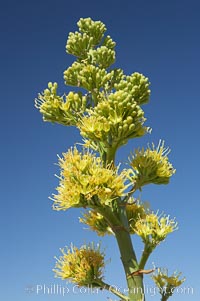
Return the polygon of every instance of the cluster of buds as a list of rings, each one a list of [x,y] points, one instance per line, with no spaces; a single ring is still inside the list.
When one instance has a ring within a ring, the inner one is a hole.
[[[75,125],[81,116],[86,111],[87,100],[86,96],[83,96],[81,92],[78,93],[70,92],[66,95],[61,96],[57,95],[57,83],[53,83],[49,82],[48,84],[48,88],[44,90],[44,92],[38,94],[38,97],[35,101],[35,105],[43,115],[43,120],[55,123],[55,122],[64,125]]]
[[[137,104],[142,105],[148,103],[150,95],[149,85],[150,85],[148,78],[143,75],[139,73],[136,72],[129,76],[124,76],[124,77],[120,82],[115,84],[114,86],[117,91],[121,90],[128,93],[132,97],[132,101],[135,101]]]
[[[115,43],[110,36],[104,36],[106,29],[105,25],[99,21],[94,21],[89,18],[82,19],[77,23],[79,30],[74,33],[70,32],[66,46],[67,52],[77,57],[77,59],[64,73],[65,84],[84,89],[88,92],[83,97],[82,92],[76,93],[72,92],[67,96],[65,95],[61,97],[56,94],[57,84],[49,84],[49,88],[39,95],[36,101],[36,106],[43,115],[45,121],[57,122],[66,125],[74,125],[79,127],[81,134],[85,139],[90,140],[96,145],[98,150],[99,145],[107,149],[110,148],[116,149],[120,146],[127,143],[128,139],[143,136],[149,129],[143,126],[145,120],[143,111],[140,106],[148,102],[150,93],[149,86],[150,84],[148,78],[141,74],[135,73],[129,76],[124,75],[122,69],[110,69],[110,67],[115,61]]]
[[[143,136],[149,129],[143,126],[145,120],[143,111],[140,106],[141,105],[148,102],[150,93],[149,86],[149,79],[138,73],[134,73],[130,76],[125,76],[121,69],[105,70],[115,62],[115,53],[114,49],[115,45],[110,36],[106,36],[103,40],[103,36],[106,29],[101,22],[95,22],[88,18],[79,20],[78,25],[80,32],[70,33],[67,44],[67,51],[72,54],[78,57],[78,61],[74,62],[64,73],[64,77],[66,85],[77,86],[86,89],[91,97],[93,101],[90,109],[82,119],[79,124],[81,135],[86,139],[92,140],[97,146],[102,145],[107,148],[111,147],[116,148],[127,143],[128,139]]]
[[[150,183],[159,184],[168,184],[171,177],[175,172],[175,170],[172,165],[168,160],[167,154],[169,154],[170,150],[164,147],[164,141],[162,142],[160,141],[156,149],[152,143],[152,150],[149,146],[146,150],[142,149],[137,149],[130,159],[130,165],[132,166],[134,174],[133,180],[136,184],[136,186],[140,188],[145,185]]]
[[[92,64],[96,64],[103,68],[108,68],[115,60],[115,55],[114,48],[116,44],[111,38],[110,36],[107,36],[103,39],[106,28],[102,22],[98,21],[94,21],[89,18],[84,18],[86,19],[81,18],[77,24],[79,28],[79,32],[76,31],[75,33],[70,32],[67,40],[66,49],[67,53],[71,54],[77,57],[79,60],[92,63]],[[102,45],[98,47],[99,43]]]
[[[77,23],[78,27],[80,32],[84,34],[84,33],[93,38],[93,44],[94,46],[100,43],[103,37],[106,30],[105,24],[103,22],[99,21],[94,21],[90,18],[80,18],[80,19]]]
[[[64,72],[64,76],[65,84],[68,85],[73,86],[77,86],[85,89],[89,91],[94,92],[98,94],[99,90],[105,86],[108,81],[112,78],[113,74],[114,73],[109,73],[105,70],[90,64],[86,64],[77,62],[75,62],[65,71]]]
[[[157,269],[157,273],[156,271],[152,276],[152,278],[158,288],[163,300],[165,300],[166,301],[169,297],[173,295],[175,288],[181,285],[185,280],[185,278],[181,279],[180,280],[181,273],[174,272],[171,276],[168,276],[168,272],[167,269]]]
[[[109,67],[114,63],[115,59],[115,52],[114,50],[115,44],[109,35],[103,39],[106,28],[102,22],[98,21],[94,21],[89,18],[84,19],[80,19],[77,24],[79,28],[79,32],[71,33],[69,35],[66,46],[67,52],[77,57],[78,61],[72,64],[64,73],[65,84],[74,86],[81,87],[89,91],[94,91],[99,92],[99,89],[104,87],[108,81],[111,81],[112,73],[107,73],[106,70]]]
[[[89,36],[85,33],[81,34],[83,33],[76,32],[74,33],[70,32],[68,38],[66,46],[66,50],[68,53],[78,57],[82,59],[85,59],[89,50],[90,49],[94,47],[94,41],[93,37]]]
[[[88,207],[92,208],[96,206],[112,204],[112,201],[119,197],[124,195],[124,191],[128,188],[125,184],[126,179],[126,170],[119,174],[118,173],[118,169],[113,169],[112,166],[108,166],[104,167],[101,158],[94,155],[87,150],[83,153],[81,153],[75,148],[63,154],[63,158],[59,158],[59,165],[61,169],[60,180],[60,184],[57,188],[58,194],[53,196],[55,210],[65,210],[71,207]]]
[[[77,24],[79,29],[79,32],[76,31],[75,33],[70,32],[67,40],[66,49],[68,53],[73,55],[77,57],[79,61],[82,61],[86,63],[90,63],[98,66],[102,68],[106,68],[110,67],[110,65],[114,63],[115,59],[115,53],[114,49],[116,44],[109,35],[105,37],[104,36],[106,29],[105,25],[99,21],[94,21],[89,18],[84,18],[86,19],[81,18]]]
[[[173,232],[173,231],[177,230],[177,223],[174,219],[170,219],[169,216],[162,215],[162,213],[159,217],[158,214],[150,213],[143,218],[139,218],[136,222],[134,228],[135,233],[142,238],[143,241],[148,250],[152,251],[156,246],[160,244],[161,241],[165,240],[168,234]]]
[[[103,277],[103,270],[105,265],[104,260],[105,255],[100,250],[100,246],[95,247],[93,243],[89,245],[84,245],[79,250],[76,246],[71,246],[71,248],[61,249],[62,255],[60,258],[56,258],[56,263],[54,271],[56,276],[64,280],[69,279],[73,283],[75,283],[80,286],[86,286],[90,285],[94,287],[98,287],[99,285],[98,283],[102,281]]]
[[[92,64],[99,66],[101,68],[105,68],[105,69],[111,66],[115,61],[115,51],[105,46],[101,46],[96,49],[91,49],[88,53],[88,61],[91,65]]]

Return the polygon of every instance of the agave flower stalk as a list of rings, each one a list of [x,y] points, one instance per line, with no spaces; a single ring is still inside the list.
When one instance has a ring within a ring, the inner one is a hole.
[[[38,94],[35,105],[42,115],[45,122],[57,123],[66,126],[75,126],[79,131],[83,139],[82,150],[76,145],[57,158],[60,172],[57,176],[59,183],[52,197],[54,210],[65,211],[71,208],[83,208],[84,212],[80,222],[84,223],[99,236],[113,235],[118,246],[127,284],[127,296],[116,290],[104,280],[105,256],[100,247],[93,244],[83,246],[79,248],[73,246],[61,249],[62,256],[56,258],[55,275],[65,280],[67,279],[80,286],[90,286],[107,289],[122,300],[129,301],[145,301],[143,276],[152,273],[155,269],[146,269],[146,265],[151,254],[158,245],[171,233],[177,229],[177,222],[166,214],[159,215],[146,207],[145,203],[135,198],[135,192],[150,184],[168,184],[175,170],[169,160],[169,149],[164,146],[164,141],[160,141],[157,147],[153,144],[145,149],[144,147],[137,149],[130,155],[128,169],[116,164],[116,155],[119,148],[126,144],[131,139],[142,137],[152,130],[147,126],[143,106],[149,102],[150,94],[150,83],[148,77],[136,72],[126,76],[121,68],[112,67],[116,59],[115,48],[116,44],[109,35],[105,35],[106,27],[101,21],[95,21],[90,18],[81,18],[78,22],[78,31],[69,33],[66,48],[67,53],[74,56],[75,60],[64,72],[64,81],[67,86],[71,86],[73,90],[66,94],[59,95],[58,84],[50,82],[45,90]],[[160,290],[162,301],[166,301],[171,295],[172,290],[183,283],[184,279],[179,280],[179,274],[168,275],[161,270],[151,276]],[[133,242],[136,235],[140,237],[144,245],[144,249],[141,254],[136,256]],[[168,288],[164,295],[163,291],[164,287]]]

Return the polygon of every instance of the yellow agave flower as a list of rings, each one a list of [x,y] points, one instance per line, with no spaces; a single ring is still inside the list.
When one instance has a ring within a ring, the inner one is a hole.
[[[140,236],[145,244],[146,244],[153,249],[154,248],[162,241],[165,239],[168,234],[176,230],[177,228],[177,221],[176,223],[174,219],[169,220],[169,216],[162,215],[158,216],[158,215],[153,213],[149,213],[143,218],[138,219],[135,224],[134,230],[136,234]]]
[[[98,117],[94,116],[90,115],[92,116],[86,116],[82,118],[78,126],[79,126],[80,130],[80,134],[84,137],[89,138],[95,141],[96,140],[104,141],[108,137],[105,135],[109,132],[110,128],[110,125],[108,121],[105,117],[101,116]]]
[[[79,221],[82,223],[87,224],[90,228],[91,230],[96,231],[96,232],[99,236],[103,236],[106,234],[114,234],[111,228],[108,224],[105,218],[99,213],[94,210],[91,210],[84,214],[83,213],[83,218],[79,218]]]
[[[68,152],[63,154],[63,158],[59,158],[59,165],[61,169],[60,178],[60,184],[57,188],[58,194],[53,196],[55,210],[65,210],[71,207],[88,207],[101,206],[101,204],[108,205],[115,199],[123,195],[127,187],[125,184],[126,178],[126,173],[124,172],[118,175],[118,169],[113,169],[111,165],[104,167],[100,157],[97,157],[87,150],[80,154],[76,147],[74,149],[70,149]]]
[[[130,199],[126,206],[126,211],[129,224],[130,228],[130,232],[131,234],[135,234],[135,226],[138,220],[139,220],[146,217],[146,212],[145,208],[142,204],[138,202],[134,202],[134,201],[131,197]]]
[[[106,145],[110,146],[111,142],[113,147],[119,146],[123,144],[124,139],[143,136],[147,132],[147,128],[143,126],[145,120],[143,111],[139,105],[134,101],[132,100],[132,96],[126,92],[121,90],[114,93],[110,93],[107,98],[101,94],[99,97],[97,106],[94,107],[94,109],[88,110],[88,116],[84,116],[78,125],[80,129],[81,135],[86,138],[96,141],[102,142]]]
[[[171,276],[168,276],[168,270],[166,269],[161,269],[159,268],[152,276],[152,278],[156,285],[159,289],[161,295],[164,296],[166,301],[173,293],[175,288],[181,285],[185,280],[185,278],[180,279],[181,273],[174,272]]]
[[[168,184],[170,177],[176,172],[172,165],[168,160],[167,156],[170,152],[169,148],[164,148],[164,141],[160,141],[156,149],[153,143],[152,146],[152,150],[149,146],[146,150],[142,149],[137,149],[130,159],[130,164],[133,169],[135,174],[133,178],[136,182],[138,187],[140,187],[149,183],[160,184]]]
[[[98,281],[102,281],[103,277],[103,271],[105,264],[104,259],[105,254],[100,251],[100,246],[95,247],[93,243],[89,245],[84,245],[79,250],[76,246],[71,246],[71,248],[66,247],[66,249],[61,249],[62,256],[55,259],[57,260],[54,271],[56,277],[63,279],[69,279],[72,283],[76,283],[80,286],[88,286],[86,285],[98,286]]]

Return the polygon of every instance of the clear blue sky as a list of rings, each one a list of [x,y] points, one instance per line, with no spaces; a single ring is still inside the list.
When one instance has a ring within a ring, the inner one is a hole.
[[[172,150],[170,157],[177,171],[169,186],[149,186],[143,190],[142,199],[151,202],[154,209],[159,208],[179,220],[179,230],[173,233],[155,252],[149,260],[148,267],[152,268],[152,260],[158,266],[168,267],[170,271],[181,270],[187,278],[184,287],[193,287],[194,295],[176,294],[172,300],[181,301],[191,300],[198,301],[200,296],[199,265],[199,231],[200,227],[199,216],[200,206],[199,187],[200,181],[199,172],[200,168],[199,159],[200,65],[200,4],[198,0],[142,1],[129,0],[117,1],[102,0],[98,1],[86,0],[82,1],[52,0],[19,1],[9,0],[1,4],[0,16],[1,36],[0,56],[1,60],[1,127],[1,216],[0,220],[1,232],[1,282],[0,299],[6,301],[15,301],[108,300],[109,293],[93,294],[85,292],[72,292],[72,287],[67,284],[70,291],[64,298],[59,294],[48,294],[44,290],[46,286],[66,284],[54,278],[52,270],[54,263],[54,255],[59,255],[59,248],[69,244],[73,241],[76,246],[97,239],[95,234],[82,229],[78,221],[80,210],[70,210],[66,212],[54,212],[48,199],[58,183],[54,175],[58,172],[56,155],[65,151],[80,138],[75,129],[43,122],[41,116],[34,107],[34,99],[40,91],[44,89],[49,81],[57,81],[60,85],[60,93],[64,92],[62,72],[72,63],[72,57],[65,53],[65,45],[69,31],[76,31],[76,23],[80,17],[88,17],[105,22],[109,33],[117,43],[117,64],[129,74],[135,71],[141,72],[150,78],[152,91],[151,102],[144,108],[148,119],[147,124],[153,128],[152,134],[140,139],[132,141],[120,150],[119,159],[124,161],[131,150],[138,145],[145,146],[148,141],[157,143],[161,137]],[[112,262],[107,266],[106,281],[119,286],[124,286],[123,274],[116,245],[113,238],[104,238],[101,245],[106,248],[108,258],[112,257]],[[37,284],[42,286],[40,292],[26,293],[26,287],[36,289]],[[135,244],[138,254],[141,250],[142,246],[137,239]],[[158,294],[153,299],[148,293],[147,300],[159,300]],[[152,284],[146,276],[147,283]]]

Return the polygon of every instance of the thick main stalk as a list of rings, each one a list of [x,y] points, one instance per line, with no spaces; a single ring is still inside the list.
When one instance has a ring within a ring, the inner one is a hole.
[[[133,247],[130,235],[125,229],[119,229],[115,234],[116,239],[118,244],[122,262],[126,276],[127,283],[128,287],[128,293],[130,301],[142,301],[144,300],[144,296],[143,279],[142,275],[134,276],[128,276],[131,274],[137,271],[139,268],[136,257]]]
[[[125,206],[121,206],[119,201],[119,213],[121,224],[123,226],[114,229],[115,235],[118,245],[121,257],[121,259],[124,269],[126,277],[128,289],[128,295],[130,301],[144,301],[143,275],[131,276],[129,275],[139,270],[139,267],[136,256],[131,239],[129,231],[128,218],[127,220],[126,210]],[[106,155],[107,163],[113,162],[113,166],[115,160],[116,148],[112,149],[112,148],[107,151]]]

